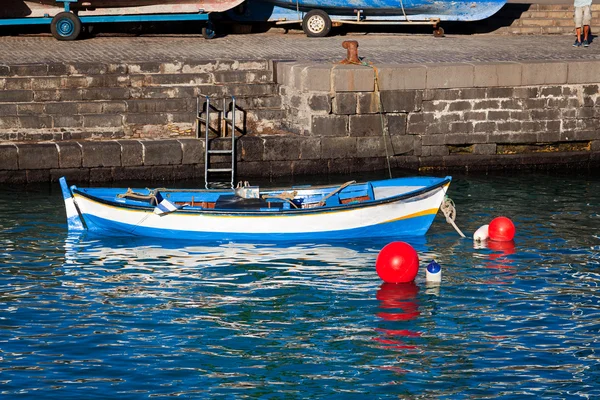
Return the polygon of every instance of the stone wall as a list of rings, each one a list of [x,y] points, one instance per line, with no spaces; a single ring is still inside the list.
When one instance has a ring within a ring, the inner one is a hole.
[[[186,72],[185,64],[175,64],[179,72],[171,73],[167,64],[157,64],[155,72],[142,72],[138,66],[114,66],[114,73],[103,75],[70,66],[56,79],[47,76],[58,66],[14,66],[0,76],[0,182],[22,183],[55,180],[64,174],[72,181],[115,181],[129,179],[171,180],[203,177],[205,142],[195,134],[196,96],[211,87],[216,96],[241,90],[239,104],[248,111],[243,134],[237,141],[237,174],[239,178],[359,172],[385,169],[388,165],[415,170],[437,169],[484,170],[503,168],[588,168],[600,164],[600,61],[580,61],[576,62],[468,63],[420,65],[340,65],[293,62],[267,63],[263,73],[231,69],[236,63],[226,63],[225,72]],[[216,138],[210,142],[211,149],[224,147],[229,138]],[[207,76],[208,82],[200,85],[189,76]],[[214,167],[227,164],[229,160],[216,160]]]
[[[289,115],[287,129],[298,134],[320,140],[322,157],[328,159],[344,158],[349,153],[358,158],[374,158],[390,155],[394,166],[416,169],[432,168],[491,169],[545,165],[549,167],[555,164],[585,166],[598,163],[600,154],[600,98],[599,94],[600,62],[481,63],[461,63],[426,65],[380,65],[372,66],[293,63],[278,64],[277,78],[282,87],[283,104]]]

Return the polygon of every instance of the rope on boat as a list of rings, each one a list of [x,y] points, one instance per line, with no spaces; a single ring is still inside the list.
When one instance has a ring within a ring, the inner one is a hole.
[[[287,202],[292,206],[295,208],[298,208],[298,205],[293,202],[293,200],[296,196],[297,195],[297,191],[292,191],[294,192],[283,192],[279,194],[272,195],[266,194],[262,195],[262,199],[279,199]]]
[[[456,210],[455,205],[452,199],[445,195],[444,201],[442,203],[440,208],[446,218],[446,222],[452,225],[456,231],[460,234],[460,236],[464,238],[466,237],[462,232],[457,226],[454,221],[456,217]]]
[[[403,4],[403,0],[400,0],[400,4],[402,9],[402,11],[407,22],[412,22],[408,19],[408,15],[407,17]]]
[[[153,190],[147,189],[151,192],[148,194],[144,194],[135,192],[129,187],[126,192],[127,193],[117,194],[117,198],[121,198],[132,199],[136,200],[149,201],[151,205],[157,205],[158,203],[156,197],[156,193],[158,189]]]

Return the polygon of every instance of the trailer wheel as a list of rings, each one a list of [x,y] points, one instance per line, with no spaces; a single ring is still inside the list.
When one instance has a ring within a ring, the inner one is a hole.
[[[209,21],[208,21],[204,27],[202,27],[202,35],[204,39],[212,39],[216,36],[216,32],[215,32],[213,23]]]
[[[444,37],[444,29],[442,27],[438,27],[434,29],[433,32],[434,37]]]
[[[82,26],[80,19],[74,14],[70,12],[60,12],[54,16],[51,22],[51,30],[52,34],[57,40],[70,41],[77,39],[81,32]]]
[[[313,9],[307,13],[304,17],[302,22],[302,26],[303,30],[308,37],[324,37],[328,35],[331,29],[332,25],[331,19],[325,11],[318,9]]]

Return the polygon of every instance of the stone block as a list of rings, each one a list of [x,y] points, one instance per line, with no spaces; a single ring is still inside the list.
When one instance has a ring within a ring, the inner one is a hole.
[[[376,67],[378,76],[379,91],[388,91],[412,89],[422,89],[426,88],[427,68],[424,66],[408,64],[399,64],[395,65],[381,65]]]
[[[10,74],[14,76],[44,76],[48,75],[48,66],[43,63],[38,64],[14,65],[10,65]]]
[[[45,90],[60,89],[62,86],[62,77],[41,77],[39,78],[33,78],[31,82],[31,88],[34,90]]]
[[[426,88],[454,88],[473,87],[474,81],[473,65],[462,63],[440,63],[427,66],[427,77]]]
[[[18,150],[16,145],[12,144],[0,144],[0,170],[11,170],[11,171],[19,169],[18,156]]]
[[[290,85],[289,81],[292,68],[293,65],[295,65],[295,62],[278,62],[280,61],[274,63],[275,73],[275,82],[282,85]]]
[[[296,89],[297,90],[301,90],[302,86],[302,80],[305,73],[305,69],[314,64],[310,62],[297,62],[289,66],[289,72],[287,76],[287,82],[282,83]]]
[[[44,104],[42,103],[27,103],[23,104],[16,104],[17,110],[17,114],[22,115],[39,116],[43,114],[46,114]]]
[[[441,134],[434,134],[432,135],[426,135],[422,136],[421,141],[422,146],[440,146],[445,144],[445,135]]]
[[[312,159],[321,159],[321,138],[303,137],[300,142],[300,153],[299,158],[303,160]]]
[[[386,152],[384,140],[388,140],[390,138],[378,137],[358,137],[356,144],[356,157],[362,158],[365,157],[379,157],[384,156]],[[388,143],[388,149],[389,147],[389,141]]]
[[[311,175],[320,174],[324,174],[328,173],[327,163],[326,163],[321,160],[296,160],[291,163],[294,176]]]
[[[493,63],[473,63],[473,72],[474,76],[473,85],[476,87],[513,86],[521,86],[522,68],[521,63],[509,62],[495,62]]]
[[[467,111],[471,110],[472,105],[470,101],[456,101],[450,103],[448,109],[448,111],[452,112],[453,111]]]
[[[82,150],[80,144],[76,142],[57,142],[56,145],[58,149],[58,162],[59,168],[80,168],[82,165]]]
[[[115,181],[130,180],[148,180],[152,179],[152,169],[155,167],[143,166],[129,166],[127,167],[116,167],[112,168],[112,175]]]
[[[522,64],[522,80],[521,84],[525,86],[532,85],[563,84],[567,83],[568,69],[569,63],[565,62],[532,61],[531,61]]]
[[[123,124],[130,125],[167,125],[168,121],[168,115],[163,113],[141,114],[131,114],[129,113],[124,115],[124,120]]]
[[[281,136],[263,136],[264,140],[264,161],[271,161],[294,160],[300,159],[300,145],[303,138],[291,136]]]
[[[293,172],[292,167],[292,161],[271,161],[270,164],[270,176],[274,178],[277,177],[284,177],[291,176]]]
[[[408,112],[417,111],[422,108],[422,91],[412,90],[408,90],[404,91],[381,91],[381,97],[383,108],[386,113],[395,112]]]
[[[385,117],[387,124],[387,129],[388,135],[405,135],[407,127],[407,114],[387,114]]]
[[[183,157],[181,144],[175,140],[160,140],[158,141],[146,141],[142,142],[145,150],[144,153],[144,165],[157,165],[155,166],[164,165],[178,165],[182,163],[182,159]]]
[[[23,116],[19,116],[19,124],[21,128],[28,129],[36,129],[51,128],[53,123],[51,116],[40,116],[27,115]]]
[[[365,92],[374,91],[375,86],[375,74],[373,68],[364,66],[350,65],[336,65],[332,70],[333,92]]]
[[[44,110],[46,114],[50,114],[69,115],[78,114],[78,104],[73,102],[59,102],[55,103],[46,103],[44,106]]]
[[[188,139],[178,139],[178,141],[181,145],[182,151],[182,164],[203,164],[204,162],[205,151],[204,150],[204,141],[199,139],[192,138]]]
[[[318,116],[311,116],[311,136],[348,136],[348,116],[342,116],[334,115]]]
[[[19,152],[18,156],[19,164],[19,169],[24,170],[58,168],[59,164],[58,159],[58,150],[56,144],[52,143],[39,143],[31,144],[28,143],[24,144],[19,144],[18,147]]]
[[[350,158],[354,154],[356,154],[357,148],[357,137],[323,137],[321,140],[321,150],[323,159],[339,159]]]
[[[257,136],[244,136],[238,139],[237,146],[237,150],[240,155],[241,153],[241,160],[245,162],[260,161],[264,160],[265,142],[265,138]]]
[[[573,84],[598,83],[598,78],[600,75],[600,61],[576,60],[578,61],[571,61],[567,66],[567,84]]]
[[[110,182],[114,180],[113,171],[114,173],[114,168],[91,168],[89,171],[89,182]]]
[[[83,115],[83,123],[84,127],[119,127],[123,126],[123,117],[120,115],[111,115],[107,114],[105,115]]]
[[[402,155],[415,155],[415,145],[421,143],[419,139],[411,136],[391,136],[391,148],[387,150],[389,151],[391,155],[397,156]],[[384,152],[382,155],[386,154]]]
[[[82,141],[80,143],[82,150],[83,167],[96,169],[99,167],[116,167],[121,165],[121,145],[115,141]]]
[[[52,123],[54,128],[70,128],[83,127],[83,117],[80,115],[52,115]]]
[[[33,101],[34,97],[33,96],[33,92],[29,90],[0,90],[0,102],[12,103],[13,102],[29,102]]]
[[[27,183],[48,182],[50,181],[50,170],[48,169],[36,169],[34,170],[26,170]]]
[[[125,100],[130,98],[130,88],[88,88],[81,90],[81,100]]]
[[[6,79],[4,90],[31,90],[32,88],[32,78],[21,78],[13,77],[15,78],[10,78]]]
[[[324,112],[328,114],[331,112],[331,99],[329,94],[313,94],[308,95],[308,105],[310,110],[316,112]]]
[[[379,113],[383,111],[383,104],[380,105],[380,94],[377,92],[361,92],[356,94],[357,104],[356,110],[358,114],[370,114]]]
[[[15,104],[0,104],[0,121],[3,117],[8,116],[13,116],[17,115],[17,105]]]
[[[356,114],[357,110],[357,94],[350,92],[341,92],[336,94],[332,101],[332,113],[340,115],[349,115]]]
[[[143,165],[144,148],[141,142],[137,140],[120,140],[116,142],[120,145],[121,159],[121,166],[126,167],[135,166],[139,166]]]
[[[305,67],[301,72],[299,76],[300,80],[300,86],[295,85],[299,89],[306,92],[308,91],[329,92],[331,91],[331,84],[332,80],[331,77],[333,65],[317,65],[313,64]]]
[[[349,117],[349,132],[350,136],[356,136],[360,137],[369,136],[382,136],[382,126],[385,122],[385,116],[381,115],[353,115]]]

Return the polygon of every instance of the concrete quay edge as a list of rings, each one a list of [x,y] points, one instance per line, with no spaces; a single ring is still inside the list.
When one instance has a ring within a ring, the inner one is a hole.
[[[524,62],[476,62],[421,64],[395,64],[349,65],[309,62],[277,62],[275,66],[276,82],[304,92],[310,91],[333,92],[350,92],[373,91],[377,80],[379,90],[405,90],[516,86],[576,84],[594,84],[600,82],[600,60],[541,61],[536,60]]]

